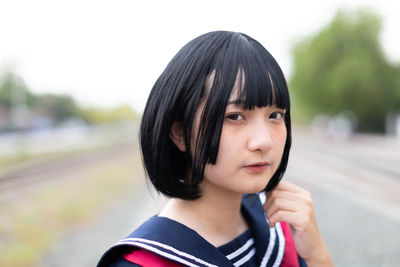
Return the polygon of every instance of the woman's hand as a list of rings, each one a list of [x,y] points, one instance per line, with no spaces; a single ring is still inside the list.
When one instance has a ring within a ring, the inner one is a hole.
[[[311,193],[291,183],[282,181],[278,185],[273,191],[267,193],[267,199],[264,205],[264,211],[265,209],[269,221],[270,227],[274,227],[276,223],[282,221],[287,222],[290,226],[295,243],[296,249],[298,253],[306,262],[309,267],[314,266],[334,266],[327,247],[318,229],[312,201]]]

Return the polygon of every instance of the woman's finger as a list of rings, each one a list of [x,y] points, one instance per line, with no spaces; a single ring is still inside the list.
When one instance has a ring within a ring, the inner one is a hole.
[[[295,193],[287,191],[278,191],[274,190],[274,191],[267,193],[266,200],[264,204],[264,210],[269,210],[272,206],[276,206],[290,210],[297,209],[302,210],[306,207],[313,207],[312,200],[312,194],[306,191],[298,193]],[[287,204],[284,206],[282,205]]]
[[[281,181],[276,187],[273,191],[277,190],[278,191],[287,191],[295,193],[304,193],[308,192],[308,191],[292,183],[284,181]]]
[[[298,206],[300,205],[295,201],[288,199],[280,198],[276,198],[267,203],[264,207],[264,209],[268,218],[277,211],[280,210],[295,212],[299,210],[304,208]]]
[[[299,193],[294,193],[289,191],[285,191],[273,190],[273,191],[266,193],[266,199],[264,205],[269,205],[276,199],[285,199],[294,201],[298,201],[301,196]]]

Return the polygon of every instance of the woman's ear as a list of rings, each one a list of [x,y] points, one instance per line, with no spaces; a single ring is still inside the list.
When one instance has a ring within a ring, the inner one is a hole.
[[[183,129],[181,123],[177,121],[174,121],[172,125],[170,135],[169,135],[171,139],[178,148],[180,151],[184,152],[186,151],[186,147],[184,138]]]

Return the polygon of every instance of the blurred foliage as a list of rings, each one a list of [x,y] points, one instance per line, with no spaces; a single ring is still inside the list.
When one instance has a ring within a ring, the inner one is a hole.
[[[20,104],[19,102],[23,101],[25,105],[31,106],[35,100],[35,96],[29,92],[28,88],[22,78],[10,71],[6,71],[2,76],[0,80],[0,104],[8,108],[15,104]]]
[[[320,113],[335,115],[344,111],[350,111],[356,115],[358,123],[356,130],[370,132],[384,132],[386,115],[400,111],[400,66],[391,65],[385,57],[379,42],[379,35],[381,28],[381,18],[368,9],[361,8],[355,11],[347,11],[339,10],[331,23],[317,34],[301,41],[295,45],[292,51],[294,60],[294,71],[289,83],[293,94],[295,107],[302,117],[309,119]]]
[[[48,115],[52,117],[55,122],[60,122],[64,121],[69,118],[78,116],[78,107],[72,97],[68,95],[44,94],[45,95],[36,96],[33,108],[40,114],[43,115]]]
[[[3,124],[3,130],[18,130],[18,128],[28,128],[35,127],[35,121],[41,121],[41,126],[43,126],[43,121],[47,121],[44,126],[57,126],[71,119],[79,119],[89,124],[105,123],[119,121],[134,120],[139,118],[139,114],[128,106],[120,106],[113,108],[88,108],[80,107],[71,96],[64,94],[34,94],[30,92],[28,87],[25,83],[22,78],[10,70],[7,70],[0,74],[0,111],[5,110],[6,117],[9,117],[5,127]],[[14,110],[23,109],[22,127],[13,122],[15,119],[12,115]]]
[[[138,119],[139,115],[133,110],[127,106],[120,106],[113,109],[92,108],[88,108],[80,109],[79,113],[79,117],[85,121],[91,124],[105,123],[113,121]]]

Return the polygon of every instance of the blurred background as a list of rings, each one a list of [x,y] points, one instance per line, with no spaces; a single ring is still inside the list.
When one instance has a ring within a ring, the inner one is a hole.
[[[399,4],[392,1],[270,1],[141,1],[20,1],[2,0],[0,6],[0,266],[94,266],[106,249],[160,209],[165,201],[153,191],[145,179],[138,148],[138,128],[142,112],[152,85],[175,53],[187,42],[202,33],[220,29],[244,32],[261,42],[279,62],[287,78],[292,97],[293,147],[286,178],[312,192],[320,229],[337,266],[400,266],[400,137],[400,59]]]

